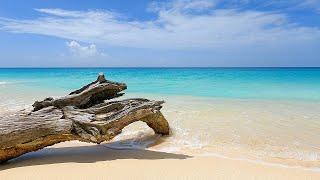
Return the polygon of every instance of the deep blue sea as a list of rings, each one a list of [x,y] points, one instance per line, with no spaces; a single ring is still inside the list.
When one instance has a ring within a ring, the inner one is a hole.
[[[107,78],[114,81],[125,82],[128,86],[127,93],[144,93],[160,95],[177,95],[203,97],[228,98],[243,98],[248,99],[255,98],[262,99],[286,99],[309,100],[320,100],[320,68],[32,68],[18,69],[12,68],[10,69],[0,69],[0,91],[1,89],[1,84],[7,84],[6,87],[15,86],[16,88],[49,90],[52,91],[70,91],[94,80],[99,72],[104,72]]]

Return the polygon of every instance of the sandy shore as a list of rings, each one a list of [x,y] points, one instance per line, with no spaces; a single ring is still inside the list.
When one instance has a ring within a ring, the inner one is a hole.
[[[113,150],[103,145],[97,145],[75,142],[67,142],[50,147],[43,150],[25,155],[6,164],[0,165],[0,179],[8,180],[13,179],[75,179],[79,180],[84,179],[146,179],[150,180],[155,179],[218,179],[311,179],[320,179],[320,172],[305,170],[298,168],[291,168],[262,164],[240,160],[235,160],[217,157],[192,157],[184,155],[152,151],[148,150]]]

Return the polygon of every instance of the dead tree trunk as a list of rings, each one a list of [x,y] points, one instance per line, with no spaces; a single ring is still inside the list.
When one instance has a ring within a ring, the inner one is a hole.
[[[41,102],[36,101],[33,105],[34,109],[31,111],[23,110],[13,114],[4,117],[0,117],[0,162],[4,162],[28,152],[35,151],[54,144],[65,141],[76,140],[87,142],[99,143],[110,140],[121,132],[124,127],[136,121],[143,121],[157,133],[164,135],[169,135],[169,127],[168,123],[160,111],[163,101],[153,101],[146,99],[128,99],[120,101],[105,101],[123,95],[122,91],[126,89],[126,84],[113,82],[106,80],[103,74],[100,74],[97,80],[75,91],[64,97],[55,99],[51,98],[47,98]]]

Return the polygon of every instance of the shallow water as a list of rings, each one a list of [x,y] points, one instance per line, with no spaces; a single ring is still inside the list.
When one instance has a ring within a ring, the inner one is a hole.
[[[320,136],[319,132],[320,128],[320,102],[279,101],[261,100],[225,99],[208,99],[188,97],[166,97],[166,103],[162,111],[170,123],[172,130],[172,136],[160,139],[160,143],[149,148],[156,150],[170,152],[183,153],[195,156],[215,156],[219,155],[232,158],[254,160],[287,165],[291,166],[320,167]],[[142,148],[159,141],[159,137],[154,135],[152,131],[147,126],[142,123],[138,123],[130,126],[125,130],[123,134],[116,138],[117,143],[107,146],[115,148]],[[160,97],[149,95],[148,98],[159,99]]]
[[[129,88],[125,97],[144,97],[166,101],[162,111],[168,120],[172,130],[171,136],[163,138],[153,134],[152,130],[142,123],[136,123],[127,127],[121,135],[115,138],[113,142],[105,145],[114,148],[149,148],[160,151],[183,153],[198,156],[219,155],[227,157],[254,160],[292,166],[315,167],[320,168],[320,81],[320,69],[276,69],[269,69],[0,69],[0,109],[0,113],[17,110],[27,107],[35,100],[50,96],[60,96],[93,80],[99,71],[103,71],[112,80],[127,82]]]

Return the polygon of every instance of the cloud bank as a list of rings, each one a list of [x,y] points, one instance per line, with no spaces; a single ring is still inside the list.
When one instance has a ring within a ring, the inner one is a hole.
[[[157,17],[146,21],[138,20],[129,20],[122,14],[103,10],[75,11],[60,9],[35,9],[43,16],[32,19],[20,19],[0,18],[0,28],[3,30],[16,33],[26,33],[50,36],[71,40],[68,45],[73,50],[87,55],[96,53],[95,45],[87,47],[82,47],[78,42],[92,43],[102,45],[121,47],[148,48],[161,49],[211,49],[221,47],[249,45],[282,44],[298,44],[302,42],[315,42],[320,40],[320,31],[319,27],[309,27],[297,24],[290,21],[285,13],[270,11],[264,11],[236,8],[235,5],[250,3],[250,0],[240,0],[228,1],[230,5],[229,8],[218,8],[222,1],[199,0],[178,0],[165,3],[157,2],[151,3],[147,10],[154,13]],[[293,7],[301,6],[308,7],[319,3],[315,0],[299,1],[273,1],[265,1],[264,6],[274,6],[283,3],[291,3]]]

